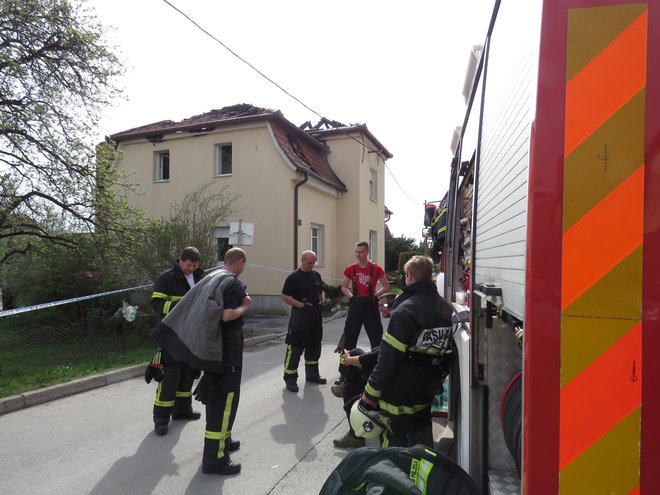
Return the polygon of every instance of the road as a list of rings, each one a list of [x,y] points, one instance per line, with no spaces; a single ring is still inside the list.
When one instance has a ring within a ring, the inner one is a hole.
[[[184,494],[273,495],[318,493],[328,475],[348,452],[333,448],[332,439],[341,436],[347,428],[341,401],[331,394],[330,387],[337,375],[337,356],[333,351],[343,328],[344,317],[324,324],[324,339],[320,367],[322,375],[328,378],[328,385],[305,384],[302,376],[300,392],[294,395],[284,389],[282,374],[285,346],[283,337],[246,348],[242,391],[233,436],[242,442],[241,449],[231,457],[244,466],[240,475],[227,477],[202,474],[200,468],[203,445],[204,421],[170,423],[169,433],[163,437],[154,435],[151,414],[155,386],[146,384],[142,378],[133,379],[0,416],[0,493],[7,495],[19,494],[48,495],[55,493],[104,495],[117,494]],[[360,345],[369,345],[362,331]],[[203,412],[203,406],[195,401],[195,408]]]

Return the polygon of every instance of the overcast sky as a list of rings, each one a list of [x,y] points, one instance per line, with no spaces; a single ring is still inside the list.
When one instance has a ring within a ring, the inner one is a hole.
[[[422,1],[358,0],[337,0],[323,3],[311,0],[169,0],[209,32],[321,116],[347,124],[363,122],[395,157],[387,161],[385,204],[394,213],[388,225],[393,234],[421,238],[424,201],[439,201],[447,190],[451,157],[450,144],[454,126],[461,125],[466,107],[461,93],[471,46],[483,43],[494,0],[426,0]],[[107,111],[99,127],[100,136],[161,120],[178,120],[217,108],[242,103],[279,110],[296,126],[308,120],[315,124],[320,118],[257,74],[162,0],[87,0],[101,22],[110,28],[108,36],[126,67],[126,74],[118,81],[126,99]]]

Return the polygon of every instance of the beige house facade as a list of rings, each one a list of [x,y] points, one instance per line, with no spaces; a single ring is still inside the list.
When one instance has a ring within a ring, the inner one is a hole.
[[[254,300],[253,308],[256,313],[285,313],[289,309],[280,299],[283,282],[288,273],[298,266],[299,255],[306,249],[313,249],[318,255],[317,269],[327,284],[340,285],[344,266],[354,261],[354,244],[362,239],[371,243],[372,259],[382,264],[384,260],[384,198],[385,160],[392,156],[364,125],[343,126],[335,122],[322,121],[314,127],[308,123],[299,127],[286,120],[280,112],[242,104],[215,110],[177,122],[163,121],[126,130],[112,135],[119,151],[116,166],[131,173],[140,193],[131,199],[153,217],[169,218],[171,206],[185,194],[209,182],[219,190],[226,186],[228,194],[238,197],[234,204],[237,211],[225,224],[214,226],[219,257],[230,246],[240,245],[248,255],[248,267],[242,278]],[[239,221],[244,233],[239,240],[235,234]],[[203,260],[203,266],[213,266],[218,260]]]

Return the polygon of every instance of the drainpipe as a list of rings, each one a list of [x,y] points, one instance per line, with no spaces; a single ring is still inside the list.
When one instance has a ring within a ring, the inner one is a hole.
[[[306,183],[309,178],[309,172],[307,169],[303,169],[304,178],[299,182],[295,184],[294,193],[294,218],[293,229],[294,233],[293,246],[293,270],[296,270],[298,263],[298,221],[299,223],[298,215],[299,193],[299,187]]]

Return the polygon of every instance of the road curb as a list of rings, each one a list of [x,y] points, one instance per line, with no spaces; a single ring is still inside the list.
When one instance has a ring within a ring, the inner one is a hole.
[[[0,415],[9,413],[62,398],[79,393],[102,387],[140,376],[144,373],[146,362],[140,364],[85,377],[68,382],[26,392],[21,394],[0,398]],[[261,335],[245,339],[244,346],[247,347],[285,336],[281,333]]]

